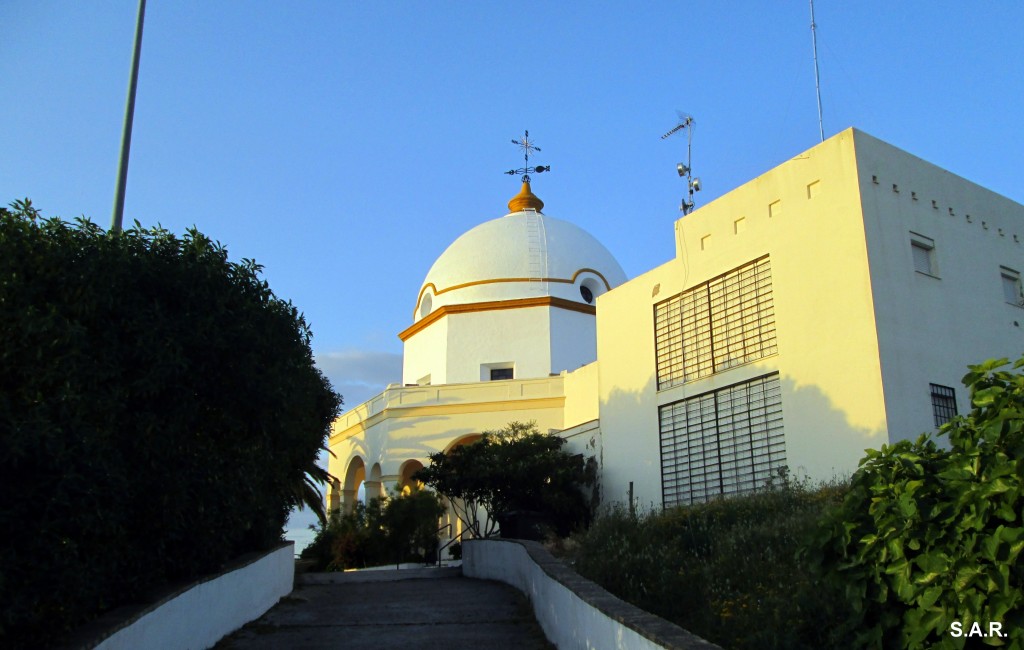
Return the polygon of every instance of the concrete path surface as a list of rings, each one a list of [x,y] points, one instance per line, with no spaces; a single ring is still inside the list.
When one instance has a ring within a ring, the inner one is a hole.
[[[262,617],[222,640],[215,650],[374,648],[378,649],[397,648],[402,650],[484,648],[550,649],[527,600],[519,591],[502,583],[464,578],[459,568],[412,569],[331,574],[308,574],[296,576],[296,589]]]

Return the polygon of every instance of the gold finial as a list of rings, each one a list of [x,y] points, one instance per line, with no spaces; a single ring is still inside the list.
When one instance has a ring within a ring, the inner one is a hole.
[[[540,212],[544,205],[543,201],[533,194],[531,190],[530,182],[528,180],[523,182],[520,192],[508,202],[508,207],[511,213],[519,212],[526,209],[533,209]]]

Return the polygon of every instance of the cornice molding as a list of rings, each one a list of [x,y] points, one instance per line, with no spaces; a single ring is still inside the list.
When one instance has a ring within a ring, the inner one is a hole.
[[[596,308],[592,305],[580,303],[557,297],[545,296],[541,297],[442,306],[400,333],[399,338],[404,342],[420,331],[448,315],[453,314],[504,310],[537,307],[552,307],[592,315],[596,315]]]

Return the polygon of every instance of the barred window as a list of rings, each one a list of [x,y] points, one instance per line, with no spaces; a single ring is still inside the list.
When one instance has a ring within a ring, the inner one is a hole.
[[[655,305],[655,336],[658,386],[660,390],[705,376],[776,353],[775,319],[771,282],[771,272],[768,255],[756,260]]]
[[[955,390],[951,387],[934,384],[930,384],[931,400],[935,426],[937,429],[957,415],[957,409],[955,395]]]
[[[659,408],[663,502],[665,507],[701,502],[718,495],[742,494],[762,487],[772,474],[786,465],[786,460],[781,403],[781,388],[778,372],[667,405]]]

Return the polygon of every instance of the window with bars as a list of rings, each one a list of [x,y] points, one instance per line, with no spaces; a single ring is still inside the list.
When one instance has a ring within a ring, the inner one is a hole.
[[[703,502],[714,496],[746,493],[763,486],[772,475],[786,465],[786,458],[781,405],[781,388],[778,372],[667,405],[659,408],[663,502],[665,507]]]
[[[765,256],[655,305],[655,336],[658,389],[664,389],[767,356],[776,352],[775,320],[769,259]]]
[[[931,400],[935,426],[936,428],[940,427],[958,414],[956,405],[955,390],[951,387],[934,384],[930,384]]]

